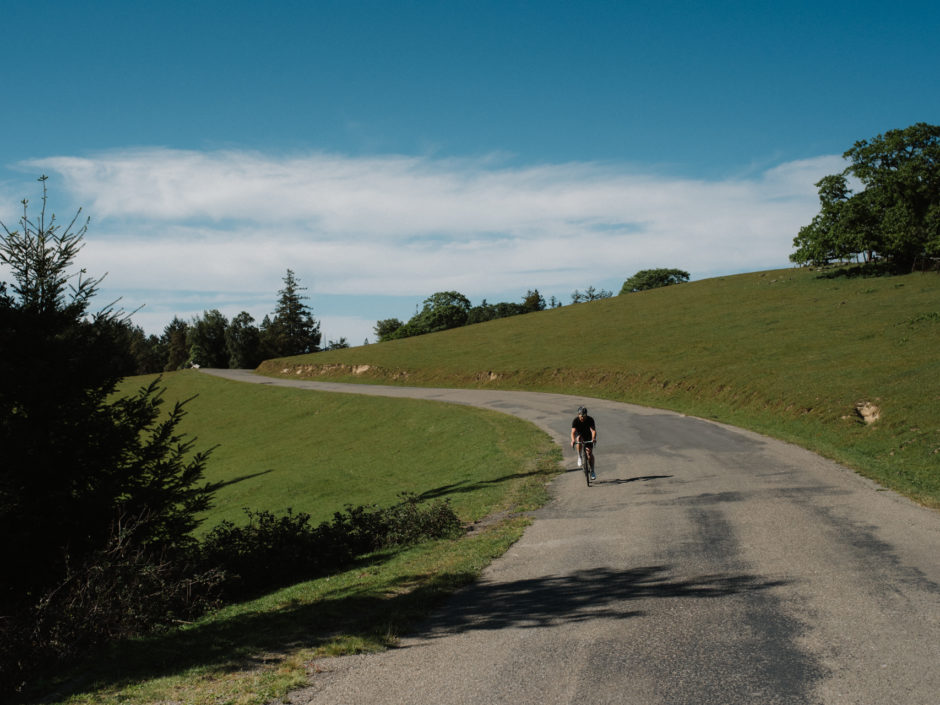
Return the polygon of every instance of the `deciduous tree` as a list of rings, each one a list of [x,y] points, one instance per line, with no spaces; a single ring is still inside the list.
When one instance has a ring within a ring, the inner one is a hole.
[[[690,276],[688,272],[673,268],[660,268],[654,269],[641,270],[625,281],[619,294],[631,293],[687,282]]]
[[[226,333],[228,322],[225,316],[216,309],[203,312],[203,316],[194,318],[188,330],[188,341],[190,348],[190,361],[194,364],[204,367],[219,368],[227,368],[229,364],[229,351],[227,346]]]
[[[400,319],[394,318],[390,318],[377,321],[373,329],[378,342],[385,342],[395,338],[395,334],[404,324]]]
[[[254,324],[254,318],[248,313],[243,311],[234,317],[225,331],[225,341],[228,354],[228,367],[236,369],[253,369],[259,365],[262,360],[260,344],[260,331]]]
[[[800,230],[794,240],[795,251],[789,258],[799,264],[820,264],[860,256],[868,261],[877,257],[887,259],[900,268],[909,268],[920,258],[940,258],[940,126],[918,123],[905,129],[889,131],[870,140],[860,140],[842,156],[852,163],[840,174],[826,176],[817,183],[821,209],[811,223]],[[849,182],[850,176],[862,185],[862,190],[852,192]]]

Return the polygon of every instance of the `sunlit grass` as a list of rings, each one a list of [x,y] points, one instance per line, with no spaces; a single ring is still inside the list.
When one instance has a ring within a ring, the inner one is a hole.
[[[789,269],[710,279],[466,327],[432,335],[265,363],[260,371],[277,376],[288,368],[290,376],[350,381],[541,390],[594,396],[672,409],[745,427],[799,444],[851,466],[891,488],[932,506],[940,505],[940,277],[935,272],[888,277],[825,276],[816,271]],[[865,425],[855,407],[864,401],[879,407],[881,419]],[[583,331],[591,332],[587,346]]]
[[[206,480],[226,483],[216,494],[213,506],[204,516],[202,532],[224,519],[242,522],[245,507],[281,512],[288,508],[310,514],[315,523],[328,519],[347,504],[394,504],[405,491],[423,498],[447,498],[463,521],[474,521],[493,511],[511,487],[535,469],[537,458],[548,451],[549,438],[524,421],[480,409],[405,399],[373,398],[237,383],[190,371],[163,376],[166,402],[198,395],[185,405],[188,412],[179,428],[197,439],[196,448],[216,447],[207,466]],[[147,377],[127,381],[123,389],[132,389],[151,379]]]

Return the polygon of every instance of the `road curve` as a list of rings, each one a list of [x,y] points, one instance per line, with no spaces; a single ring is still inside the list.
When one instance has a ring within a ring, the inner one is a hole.
[[[569,472],[553,482],[553,498],[518,542],[472,586],[457,593],[440,612],[387,653],[323,660],[309,687],[291,695],[291,704],[424,705],[613,703],[642,705],[845,704],[940,705],[940,513],[925,509],[815,454],[750,432],[668,412],[601,400],[539,393],[366,386],[274,379],[234,370],[207,371],[230,379],[327,391],[420,398],[484,407],[530,420],[564,446],[576,405],[586,403],[599,426],[598,484],[586,489],[581,473]],[[575,455],[566,449],[566,464],[574,469]]]

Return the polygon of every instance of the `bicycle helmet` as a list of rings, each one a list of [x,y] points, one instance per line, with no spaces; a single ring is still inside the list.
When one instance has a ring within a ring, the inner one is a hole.
[[[579,407],[577,412],[579,416],[583,414],[583,415],[587,415],[588,410],[587,409],[587,408],[583,406],[579,406]]]

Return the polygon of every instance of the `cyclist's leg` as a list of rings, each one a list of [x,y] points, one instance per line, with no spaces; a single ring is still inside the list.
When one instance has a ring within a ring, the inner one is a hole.
[[[583,472],[588,486],[591,486],[591,476],[592,472],[590,468],[590,463],[588,454],[589,446],[581,442],[578,443],[579,449],[579,460],[580,468]]]

